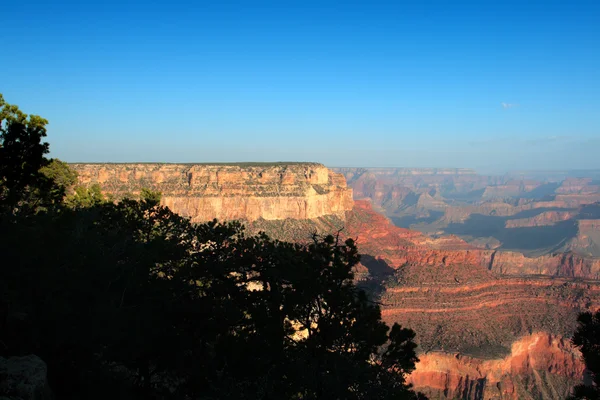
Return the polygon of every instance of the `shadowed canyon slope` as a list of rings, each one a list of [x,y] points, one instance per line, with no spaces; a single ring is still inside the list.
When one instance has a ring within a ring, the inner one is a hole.
[[[422,210],[413,216],[418,220],[444,216],[450,202],[465,201],[475,191],[480,198],[490,184],[508,186],[500,189],[506,192],[537,190],[534,184],[517,185],[502,178],[481,177],[467,170],[439,171],[401,175],[412,185],[408,187],[366,181],[364,188],[354,184],[355,195],[373,199],[353,201],[343,176],[317,164],[182,165],[174,164],[75,164],[82,184],[99,183],[104,191],[120,196],[148,187],[162,192],[164,204],[198,222],[215,218],[245,220],[251,233],[262,230],[276,238],[307,241],[313,232],[334,233],[341,230],[341,236],[355,238],[363,256],[355,277],[381,301],[383,317],[389,323],[397,322],[416,330],[421,352],[421,362],[411,378],[416,387],[434,398],[495,399],[562,399],[582,376],[583,365],[578,354],[564,338],[573,333],[577,312],[600,307],[600,261],[575,252],[554,251],[535,255],[484,246],[473,240],[466,241],[458,235],[425,233],[396,226],[385,216],[372,208],[388,211],[385,205],[394,204],[395,210]],[[546,211],[502,221],[502,229],[539,228],[570,221],[574,213],[596,215],[584,206],[575,210]],[[593,218],[578,220],[579,229],[594,240],[597,225]],[[583,190],[574,182],[564,187],[579,194]],[[442,195],[442,191],[455,192],[454,201]],[[589,248],[590,241],[580,240],[580,247]],[[499,202],[509,208],[523,205]]]

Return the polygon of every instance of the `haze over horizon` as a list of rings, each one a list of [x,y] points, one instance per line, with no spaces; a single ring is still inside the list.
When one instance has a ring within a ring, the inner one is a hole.
[[[509,1],[499,2],[322,2],[202,2],[180,1],[149,4],[135,1],[45,2],[21,1],[3,6],[5,60],[0,66],[4,81],[0,91],[8,102],[48,119],[52,156],[68,161],[124,162],[128,161],[213,162],[294,160],[319,162],[329,166],[428,167],[458,167],[500,171],[520,169],[600,169],[600,95],[600,3],[596,1]]]

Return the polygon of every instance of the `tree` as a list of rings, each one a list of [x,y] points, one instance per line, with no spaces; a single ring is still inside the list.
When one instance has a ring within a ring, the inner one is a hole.
[[[162,193],[158,191],[153,191],[150,189],[146,188],[142,188],[140,194],[140,200],[150,202],[154,204],[159,204],[162,196]]]
[[[271,240],[268,236],[245,237],[240,225],[221,225],[214,223],[200,226],[199,239],[209,234],[211,238],[198,256],[202,260],[190,265],[205,265],[207,269],[195,267],[181,271],[190,275],[190,280],[210,285],[214,300],[218,298],[219,306],[204,308],[226,310],[215,315],[232,315],[212,326],[217,332],[220,327],[227,327],[233,335],[214,335],[221,338],[212,345],[219,349],[211,367],[190,378],[194,386],[188,389],[198,395],[207,395],[194,385],[199,385],[212,396],[223,398],[298,398],[306,399],[411,398],[416,396],[405,382],[405,376],[413,370],[416,361],[414,332],[395,324],[388,337],[388,327],[382,322],[379,306],[369,301],[365,292],[355,287],[352,280],[352,268],[360,259],[352,239],[340,244],[335,236],[317,237],[307,246]],[[390,343],[386,350],[381,348],[389,339]],[[218,275],[223,267],[226,275]],[[251,289],[239,291],[235,287]],[[207,382],[196,377],[203,376]]]
[[[6,103],[0,94],[0,206],[2,213],[14,215],[19,213],[29,214],[50,206],[61,200],[53,189],[53,182],[40,171],[49,164],[49,160],[44,157],[49,151],[49,144],[40,140],[46,136],[46,120],[38,116],[25,114],[16,106]]]
[[[396,324],[391,329],[382,321],[379,305],[370,301],[366,293],[354,286],[352,270],[360,258],[353,240],[341,242],[339,236],[314,236],[311,244],[304,245],[273,240],[264,233],[247,237],[242,223],[213,221],[196,225],[159,204],[160,194],[145,189],[138,200],[126,198],[118,202],[105,201],[99,186],[76,188],[70,196],[63,195],[76,181],[67,164],[46,160],[45,120],[25,116],[15,106],[5,106],[0,114],[8,122],[1,135],[0,190],[4,207],[0,219],[0,252],[6,262],[0,264],[0,356],[37,353],[48,365],[50,384],[57,398],[190,399],[310,399],[417,398],[405,380],[417,361],[413,332]]]
[[[74,170],[70,168],[68,164],[58,159],[51,159],[48,164],[40,169],[40,172],[54,183],[52,189],[60,191],[55,195],[65,195],[69,189],[71,189],[77,182],[77,174]]]
[[[65,204],[73,208],[84,208],[91,207],[105,203],[107,200],[102,191],[101,187],[97,184],[94,184],[88,187],[80,185],[75,187],[72,193],[67,196],[65,200]]]
[[[587,371],[586,382],[575,387],[571,399],[584,399],[593,400],[600,399],[600,310],[594,313],[588,312],[580,314],[578,318],[578,327],[572,339],[573,344],[580,348],[582,354],[584,359]]]

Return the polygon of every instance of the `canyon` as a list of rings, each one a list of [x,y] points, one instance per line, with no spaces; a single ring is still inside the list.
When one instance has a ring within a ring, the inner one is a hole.
[[[600,218],[594,202],[598,195],[592,179],[570,178],[555,183],[504,176],[482,176],[465,169],[330,169],[316,163],[292,163],[250,164],[72,164],[82,185],[99,184],[103,191],[119,198],[148,188],[162,192],[162,203],[195,222],[242,219],[251,233],[263,231],[280,240],[309,241],[313,233],[339,233],[344,238],[354,238],[363,257],[355,272],[356,282],[367,289],[381,303],[383,320],[413,329],[417,334],[420,361],[410,379],[416,388],[434,399],[561,399],[567,396],[571,387],[581,381],[584,368],[580,355],[569,343],[578,312],[600,308],[600,260],[595,256]],[[508,231],[518,239],[540,236],[529,251],[506,245],[506,237],[496,232]],[[559,245],[542,247],[558,234],[563,235]],[[476,223],[483,234],[476,235],[472,226],[474,218],[487,218]],[[492,231],[495,242],[484,235]]]
[[[473,171],[389,168],[341,168],[335,170],[345,175],[356,199],[370,198],[375,208],[390,218],[399,226],[418,230],[431,236],[455,235],[478,247],[514,251],[533,256],[564,252],[573,252],[585,257],[600,257],[600,238],[595,227],[600,219],[600,188],[597,171],[575,171],[570,174],[550,172],[545,175],[540,172],[531,173],[523,172],[494,176],[477,174]],[[580,177],[586,173],[590,177]]]

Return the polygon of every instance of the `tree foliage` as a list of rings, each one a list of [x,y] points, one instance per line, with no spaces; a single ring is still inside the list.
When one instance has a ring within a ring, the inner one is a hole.
[[[42,167],[40,171],[44,176],[52,181],[54,190],[59,190],[61,194],[66,194],[68,190],[72,188],[77,182],[77,173],[69,167],[67,163],[57,159],[51,159],[46,166]]]
[[[150,189],[146,188],[142,188],[140,194],[140,200],[154,203],[155,204],[159,204],[162,196],[162,193],[158,191],[154,191]]]
[[[107,199],[102,192],[100,185],[94,184],[88,187],[81,185],[75,186],[73,192],[68,195],[65,200],[65,204],[72,208],[85,208],[103,204],[103,203],[107,202]]]
[[[126,198],[118,202],[106,201],[99,187],[77,188],[65,197],[65,192],[75,181],[66,164],[44,159],[49,147],[40,141],[46,134],[40,119],[27,119],[12,105],[2,140],[1,188],[3,207],[0,211],[0,251],[5,261],[0,265],[0,356],[36,353],[48,363],[50,384],[58,398],[189,399],[377,399],[418,398],[404,380],[417,362],[413,332],[396,324],[391,329],[382,321],[379,305],[370,301],[366,293],[354,286],[352,270],[360,258],[354,242],[334,236],[314,236],[311,244],[305,245],[276,241],[263,234],[247,236],[241,223],[215,221],[195,225],[159,204],[160,194],[145,189],[138,200]]]
[[[49,161],[45,156],[49,150],[49,144],[41,141],[46,135],[46,120],[36,116],[28,116],[19,110],[17,106],[7,104],[0,95],[0,205],[6,217],[21,213],[25,214],[34,212],[38,208],[43,208],[55,203],[58,199],[54,197],[52,180],[46,177],[40,170],[48,165]]]
[[[596,311],[595,313],[587,312],[580,314],[578,318],[578,327],[572,339],[573,344],[579,347],[582,353],[585,362],[587,375],[584,384],[575,387],[571,399],[582,399],[595,400],[600,399],[600,311]]]

